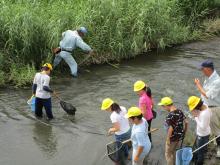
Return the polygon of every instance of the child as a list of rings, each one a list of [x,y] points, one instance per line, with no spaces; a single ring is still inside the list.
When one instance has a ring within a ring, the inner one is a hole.
[[[144,118],[147,120],[148,124],[148,131],[150,131],[151,127],[151,123],[153,118],[153,114],[152,110],[153,106],[153,101],[150,88],[148,87],[147,86],[143,81],[137,81],[136,83],[135,81],[134,88],[134,92],[136,92],[139,96],[139,107],[141,110]],[[151,142],[152,142],[151,135],[151,133],[149,133],[149,137]]]
[[[209,139],[211,131],[210,124],[211,112],[207,105],[204,104],[202,100],[198,97],[194,96],[190,96],[192,97],[189,97],[188,102],[189,110],[195,118],[195,119],[197,126],[197,132],[196,130],[197,135],[195,145],[197,149],[209,141]],[[195,165],[203,165],[204,161],[204,155],[206,154],[207,150],[207,146],[203,148],[202,148],[196,152],[195,151],[194,157]]]
[[[52,70],[52,65],[48,63],[47,63],[42,66],[42,71],[36,74],[34,78],[32,89],[33,91],[33,95],[37,96],[36,97],[35,106],[35,113],[36,117],[42,118],[42,111],[43,107],[45,108],[48,120],[54,119],[53,118],[51,100],[51,93],[54,93],[54,91],[50,89],[49,85],[50,81],[50,73]]]
[[[141,110],[137,107],[131,107],[128,111],[128,112],[125,116],[125,117],[130,119],[128,120],[133,124],[131,136],[132,144],[133,148],[132,161],[132,165],[143,165],[144,158],[147,156],[150,151],[151,147],[151,143],[148,136],[148,124],[144,118],[143,117]]]
[[[126,108],[122,106],[120,106],[111,99],[109,98],[105,98],[102,103],[101,110],[111,112],[110,118],[113,125],[108,131],[109,135],[114,134],[115,134],[115,137],[116,141],[124,141],[130,139],[131,133],[131,131],[128,119],[124,117],[127,112]],[[129,158],[128,157],[129,155],[128,146],[129,145],[125,144],[122,149],[124,153],[123,157]],[[124,161],[125,160],[117,160],[121,163],[119,164],[125,164]]]
[[[169,112],[166,118],[165,123],[166,126],[168,131],[167,132],[166,144],[165,149],[165,156],[167,163],[167,165],[175,165],[176,149],[179,148],[180,144],[180,141],[183,140],[185,132],[186,132],[188,123],[186,120],[186,118],[182,111],[176,108],[173,104],[173,103],[172,99],[168,97],[164,97],[158,105],[162,106],[163,109]]]

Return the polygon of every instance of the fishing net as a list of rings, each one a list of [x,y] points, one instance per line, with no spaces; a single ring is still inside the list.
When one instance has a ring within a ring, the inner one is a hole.
[[[126,165],[126,159],[125,155],[124,148],[125,147],[123,143],[119,141],[117,141],[107,144],[107,154],[110,159],[114,162],[115,162],[116,165]]]
[[[193,157],[192,150],[192,148],[190,147],[184,147],[182,148],[178,150],[177,149],[176,156],[176,165],[189,165]]]
[[[60,103],[61,106],[66,113],[70,115],[75,115],[76,109],[72,104],[66,102],[61,100]]]

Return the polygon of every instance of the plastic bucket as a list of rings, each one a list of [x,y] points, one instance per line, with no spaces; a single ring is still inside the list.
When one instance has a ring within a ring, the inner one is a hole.
[[[36,98],[37,97],[33,96],[27,101],[27,103],[30,107],[32,112],[35,112],[35,104]]]

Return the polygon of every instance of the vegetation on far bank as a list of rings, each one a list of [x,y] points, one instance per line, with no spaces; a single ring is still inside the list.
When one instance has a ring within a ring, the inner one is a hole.
[[[102,63],[111,60],[118,60],[133,57],[144,51],[153,48],[161,48],[198,39],[204,36],[204,34],[218,34],[220,31],[220,21],[216,16],[220,3],[216,0],[199,0],[195,1],[189,0],[97,0],[78,0],[74,1],[64,0],[2,0],[0,3],[1,8],[0,13],[0,75],[0,86],[9,83],[16,86],[23,86],[31,82],[34,74],[41,64],[45,62],[51,62],[53,58],[50,48],[58,46],[61,37],[61,33],[68,29],[74,29],[80,26],[85,26],[89,29],[89,34],[86,40],[96,51],[96,53],[90,62],[93,63]],[[78,61],[82,60],[81,51],[77,51],[74,55]]]

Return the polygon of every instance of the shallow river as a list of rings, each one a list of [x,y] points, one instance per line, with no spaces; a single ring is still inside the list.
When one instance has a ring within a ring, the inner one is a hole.
[[[100,165],[109,165],[114,164],[106,157],[104,157],[106,144],[114,139],[112,137],[106,137],[105,134],[110,126],[109,113],[100,111],[100,105],[103,98],[107,97],[111,97],[123,106],[129,107],[133,105],[137,105],[138,99],[137,95],[132,90],[134,81],[141,79],[148,83],[152,90],[155,102],[159,101],[162,96],[171,96],[174,100],[182,109],[186,110],[186,102],[189,95],[199,95],[193,82],[194,77],[198,77],[203,80],[202,75],[198,69],[199,64],[205,59],[210,58],[215,62],[216,68],[220,74],[220,37],[206,42],[198,42],[186,45],[159,53],[155,52],[146,54],[130,60],[122,62],[118,69],[109,65],[93,66],[88,68],[90,72],[81,74],[78,79],[62,78],[52,78],[52,85],[60,94],[63,99],[71,103],[77,107],[75,119],[68,116],[65,113],[60,107],[57,100],[53,98],[53,111],[56,118],[49,126],[35,120],[32,115],[26,102],[31,93],[31,90],[23,90],[1,89],[0,92],[0,165]],[[152,123],[152,127],[162,128],[153,135],[153,148],[148,158],[148,164],[165,165],[164,160],[164,151],[165,131],[163,128],[163,124],[166,113],[157,106],[158,116]]]

